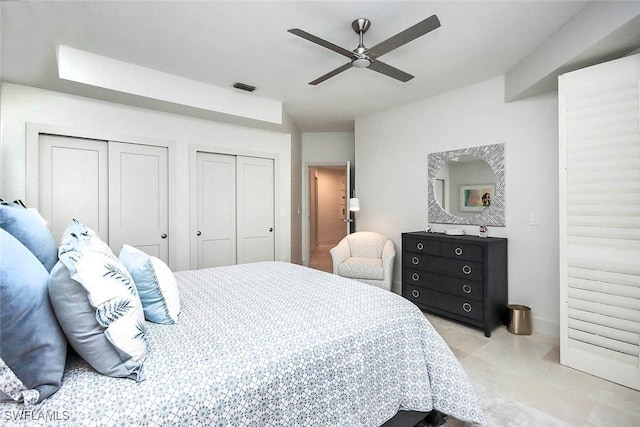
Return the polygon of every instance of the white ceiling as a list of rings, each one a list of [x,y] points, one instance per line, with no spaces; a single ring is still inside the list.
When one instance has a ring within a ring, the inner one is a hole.
[[[118,2],[114,1],[52,2],[13,1],[1,3],[2,81],[136,104],[133,97],[62,80],[57,77],[55,48],[60,44],[228,89],[237,81],[257,86],[254,96],[282,101],[284,108],[301,131],[352,131],[355,118],[505,74],[583,9],[586,3],[578,1],[518,1],[504,2],[482,1],[355,1],[351,2],[309,1],[232,1],[162,1]],[[367,69],[351,69],[315,87],[307,83],[346,62],[342,56],[289,33],[287,29],[297,27],[350,50],[357,46],[358,36],[351,28],[351,22],[360,16],[370,19],[373,25],[365,35],[365,44],[370,47],[433,14],[439,17],[442,27],[383,56],[383,61],[416,77],[405,84]]]

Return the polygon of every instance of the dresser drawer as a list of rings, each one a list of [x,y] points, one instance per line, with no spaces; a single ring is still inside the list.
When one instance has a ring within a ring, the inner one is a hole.
[[[404,280],[404,284],[408,285],[412,284],[421,286],[430,289],[482,302],[483,296],[483,287],[482,282],[477,282],[466,279],[457,278],[444,275],[436,274],[418,270],[406,269],[403,276]]]
[[[440,245],[440,255],[445,257],[478,262],[483,262],[483,251],[481,246],[454,243],[442,242]]]
[[[443,257],[410,253],[405,253],[403,261],[406,268],[410,269],[426,271],[480,282],[483,281],[483,264],[476,262],[452,259]]]
[[[403,296],[412,301],[419,306],[424,306],[428,311],[428,307],[432,307],[439,310],[443,310],[456,315],[461,316],[478,321],[483,321],[483,304],[480,302],[455,296],[413,285],[405,285],[403,288]]]
[[[435,255],[440,255],[440,242],[426,239],[412,238],[406,238],[403,243],[403,250],[410,252]]]

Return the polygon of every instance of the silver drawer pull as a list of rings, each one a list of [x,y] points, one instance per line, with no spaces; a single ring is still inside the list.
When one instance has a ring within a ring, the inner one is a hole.
[[[419,291],[414,289],[413,291],[412,289],[412,295],[414,298],[418,298],[420,295]]]
[[[462,305],[463,310],[468,313],[471,312],[472,308],[471,304],[470,304],[466,302]]]
[[[419,260],[418,258],[414,256],[411,261],[413,261],[411,262],[415,265],[419,264]]]
[[[462,272],[467,275],[471,274],[472,270],[470,266],[468,265],[464,265],[462,268]]]
[[[459,256],[463,254],[463,249],[459,247],[456,247],[454,251],[456,255],[458,255]]]
[[[462,289],[464,293],[469,294],[471,293],[472,289],[470,285],[468,284],[463,284]]]
[[[417,282],[420,278],[419,274],[415,273],[413,273],[412,276],[413,281]]]
[[[416,246],[418,250],[422,250],[424,247],[424,246],[422,242],[419,242]]]

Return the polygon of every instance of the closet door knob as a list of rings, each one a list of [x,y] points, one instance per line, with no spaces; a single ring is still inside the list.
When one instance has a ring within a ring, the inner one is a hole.
[[[271,228],[273,227],[269,228],[269,232],[273,232],[273,228]]]
[[[161,236],[162,239],[166,239],[168,237],[166,233],[163,233]]]
[[[202,232],[201,231],[197,231],[197,236],[201,236]]]

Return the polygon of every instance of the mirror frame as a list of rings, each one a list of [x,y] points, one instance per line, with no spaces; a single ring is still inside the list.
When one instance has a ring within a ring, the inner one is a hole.
[[[466,225],[505,226],[505,144],[495,144],[484,146],[474,147],[442,152],[432,153],[428,155],[428,221],[432,223]],[[437,173],[446,162],[461,155],[468,155],[477,157],[487,162],[493,170],[496,176],[495,194],[490,205],[478,214],[468,217],[455,216],[444,210],[435,197],[434,187]]]

